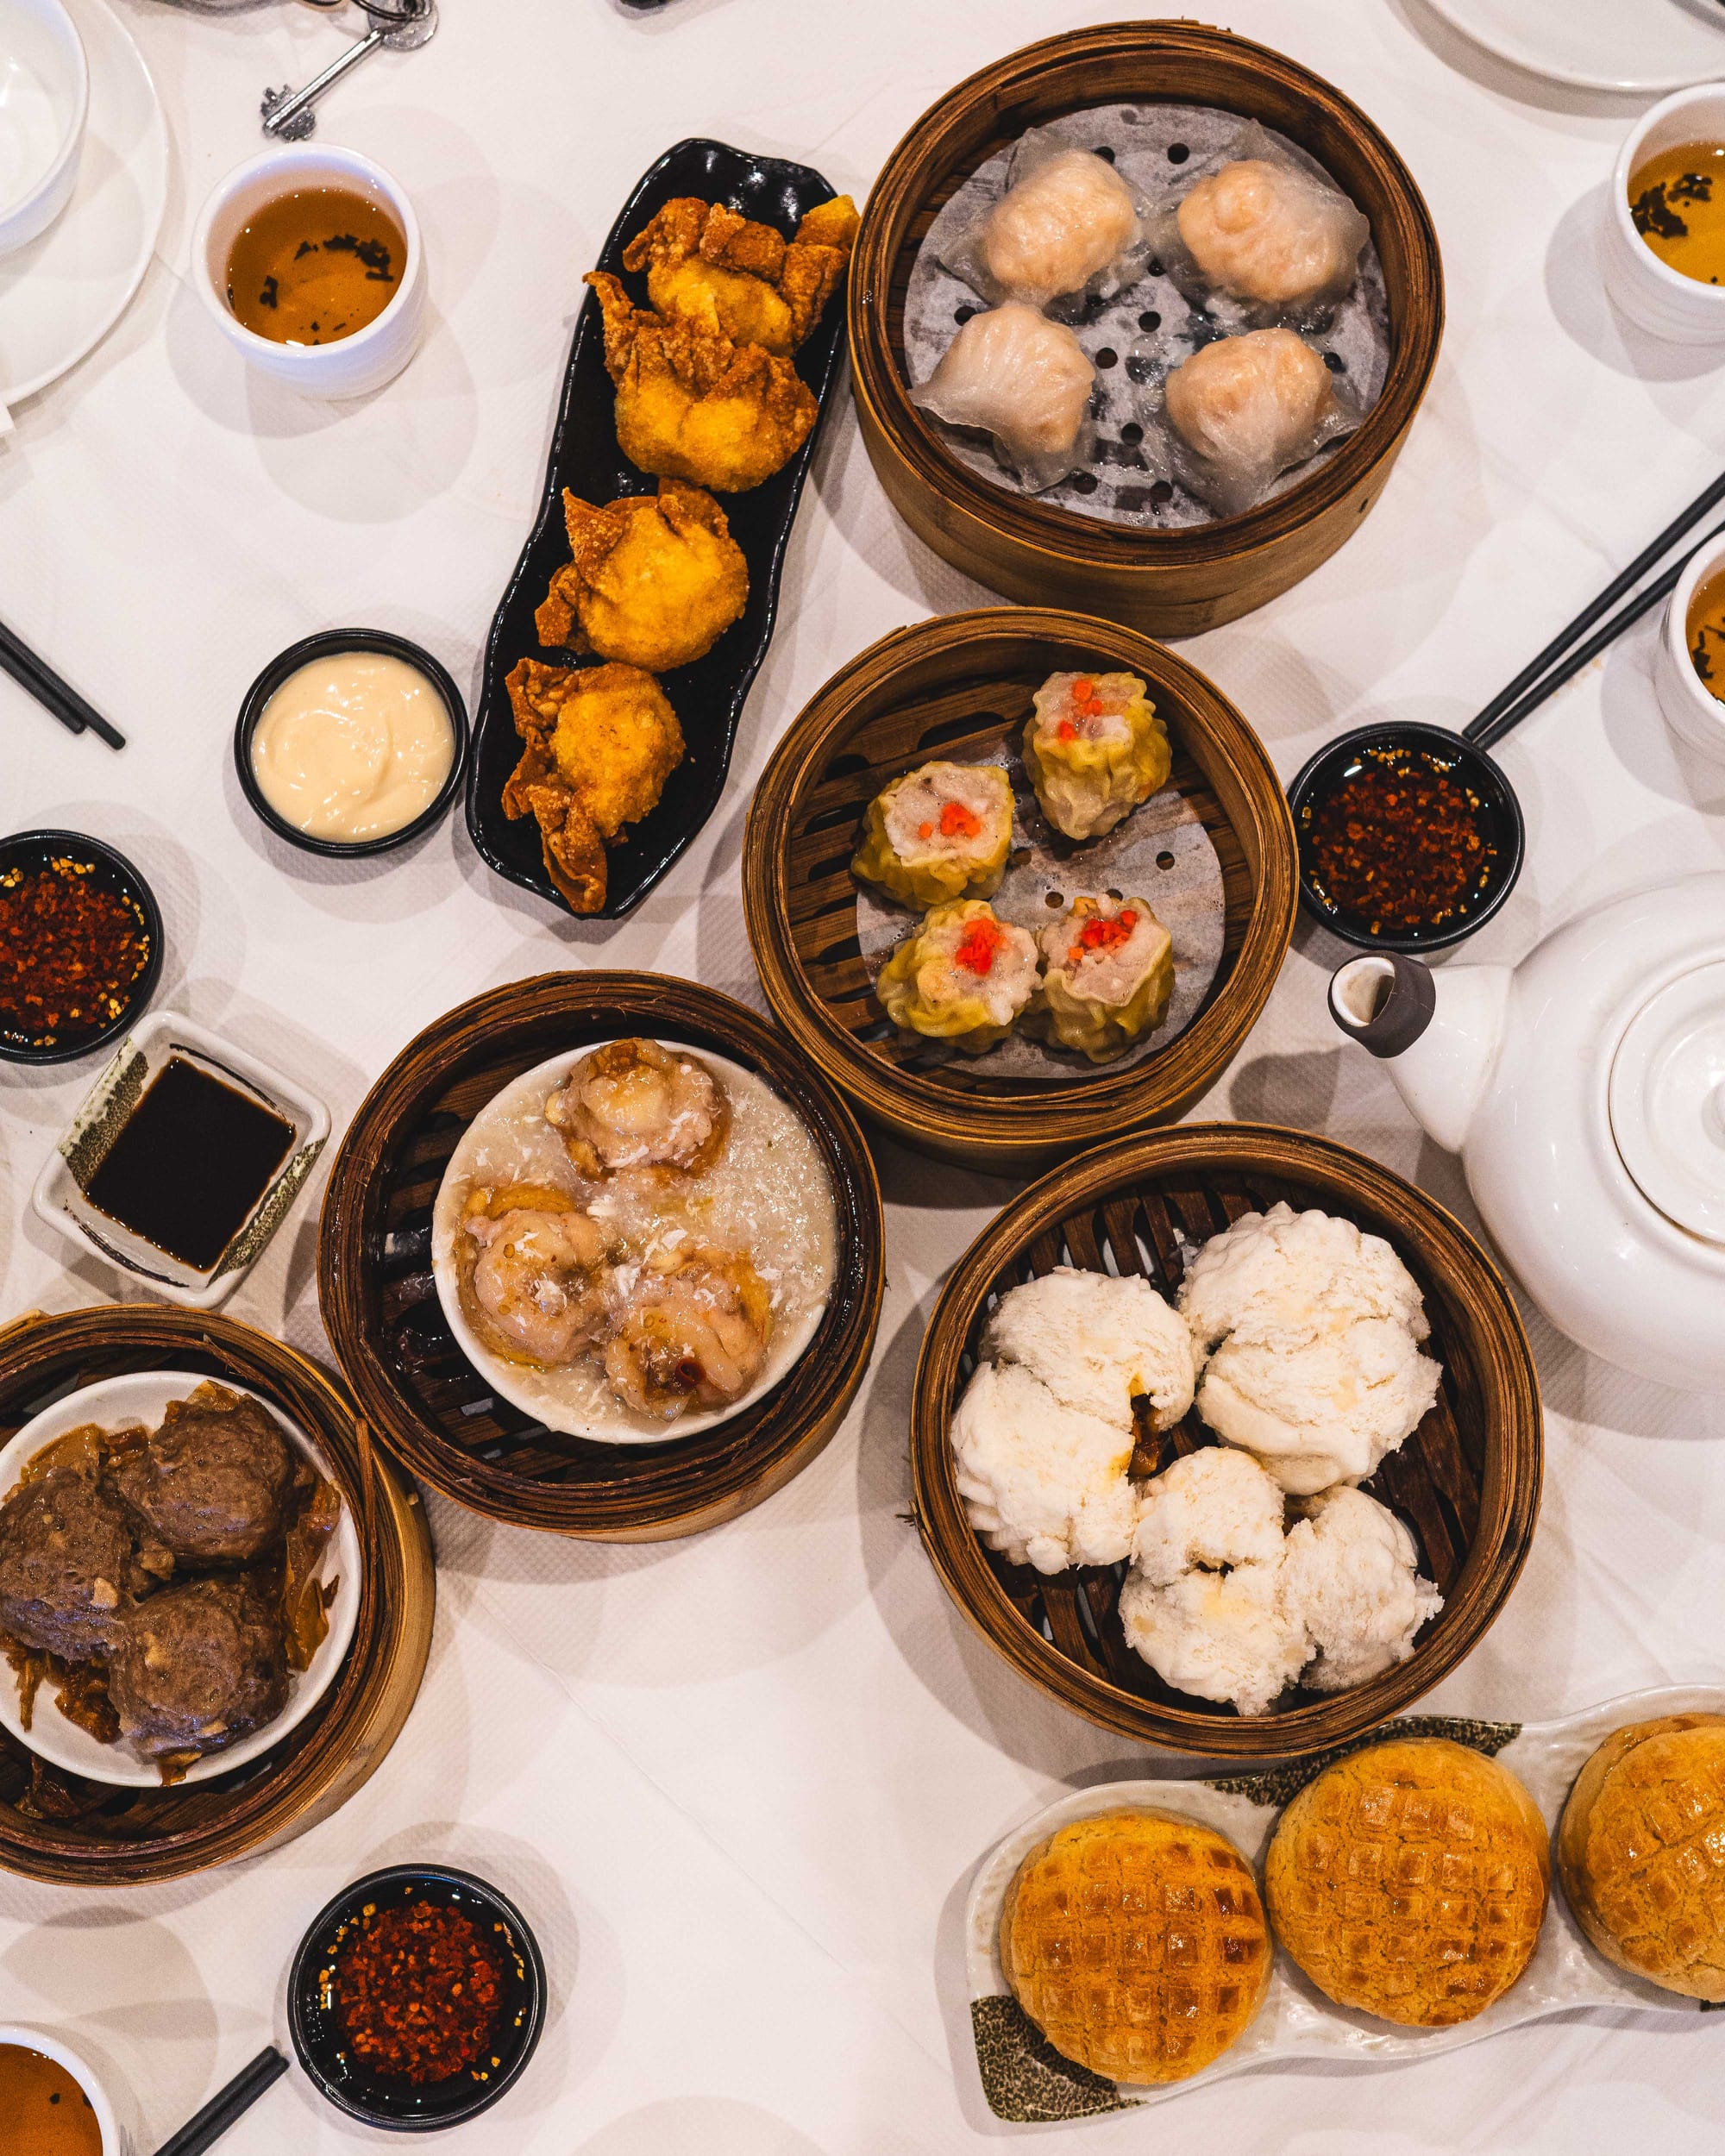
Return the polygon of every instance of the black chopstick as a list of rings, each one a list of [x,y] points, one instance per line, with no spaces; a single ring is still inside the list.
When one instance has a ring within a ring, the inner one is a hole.
[[[125,748],[125,736],[97,712],[38,655],[0,622],[0,667],[72,732],[92,731],[114,750]]]
[[[287,2059],[272,2046],[261,2052],[159,2149],[156,2156],[201,2156],[287,2068]]]
[[[1488,749],[1593,660],[1630,626],[1669,595],[1680,580],[1694,555],[1725,531],[1722,525],[1708,535],[1653,583],[1637,594],[1587,640],[1566,654],[1561,662],[1482,730],[1477,721],[1465,732],[1477,748]]]
[[[1462,730],[1465,738],[1484,749],[1576,672],[1585,659],[1555,674],[1542,693],[1521,703],[1514,718],[1499,723],[1539,680],[1546,668],[1565,657],[1574,642],[1714,506],[1725,498],[1725,475],[1722,475],[1690,503],[1650,544],[1543,649]],[[1639,612],[1624,615],[1616,634],[1639,617]],[[1596,640],[1588,646],[1590,658],[1604,647]],[[1675,577],[1663,587],[1660,596],[1674,586]]]

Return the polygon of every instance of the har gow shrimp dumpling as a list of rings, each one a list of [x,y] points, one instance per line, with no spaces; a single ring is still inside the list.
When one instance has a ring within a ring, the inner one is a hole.
[[[1035,939],[1026,930],[1000,919],[987,901],[962,900],[937,906],[927,914],[920,930],[896,950],[881,969],[875,994],[894,1024],[905,1030],[943,1040],[966,1054],[981,1055],[1006,1037],[1038,988],[1038,956]]]
[[[1175,983],[1171,937],[1147,902],[1139,897],[1077,896],[1068,912],[1039,934],[1044,970],[1037,1017],[1038,1031],[1099,1064],[1119,1056],[1164,1017]]]
[[[1322,356],[1291,329],[1273,328],[1215,340],[1169,373],[1164,390],[1166,417],[1189,456],[1180,473],[1191,490],[1226,514],[1249,506],[1279,473],[1306,460],[1327,440],[1352,424],[1352,416],[1340,404]]]
[[[1095,379],[1094,366],[1072,330],[1020,301],[975,314],[963,324],[928,380],[910,388],[910,401],[954,427],[979,429],[993,436],[997,454],[1034,490],[1051,486],[1077,462]]]
[[[1053,674],[1034,695],[1034,713],[1026,726],[1023,751],[1025,765],[1045,817],[1069,839],[1089,839],[1109,831],[1167,780],[1172,753],[1165,730],[1148,698],[1145,680],[1126,672],[1089,674],[1065,672]]]
[[[865,821],[863,839],[852,864],[854,872],[906,904],[925,907],[960,899],[992,897],[1000,886],[1012,843],[1013,799],[1008,774],[998,766],[933,761],[894,780],[870,804]]]
[[[1179,235],[1200,276],[1214,289],[1243,301],[1301,309],[1341,297],[1352,285],[1370,229],[1367,220],[1342,193],[1294,166],[1257,157],[1231,160],[1195,185],[1181,202],[1176,216]]]
[[[1121,271],[1140,239],[1141,222],[1132,191],[1108,161],[1089,150],[1069,147],[1042,157],[992,206],[975,236],[975,257],[990,296],[1044,306],[1057,298],[1080,291],[1110,271]]]

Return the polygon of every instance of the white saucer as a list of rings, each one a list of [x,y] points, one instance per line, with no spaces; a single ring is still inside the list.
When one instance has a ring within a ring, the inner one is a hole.
[[[1496,56],[1546,78],[1573,87],[1657,95],[1725,75],[1725,8],[1716,0],[1428,0],[1429,6],[1454,28]]]
[[[77,186],[69,206],[48,229],[28,247],[0,260],[0,406],[11,405],[51,383],[87,354],[117,321],[143,279],[160,228],[167,196],[168,151],[166,129],[153,80],[129,31],[102,0],[65,0],[84,41],[91,75],[88,117]]]
[[[361,1589],[361,1549],[350,1507],[344,1502],[318,1576],[338,1583],[328,1612],[328,1631],[305,1672],[290,1672],[287,1701],[279,1715],[229,1748],[207,1755],[189,1768],[182,1787],[227,1774],[278,1744],[315,1706],[339,1672],[355,1631]],[[0,1451],[0,1500],[11,1494],[28,1458],[52,1440],[92,1420],[116,1430],[134,1423],[159,1424],[169,1401],[184,1398],[206,1380],[198,1373],[152,1370],[128,1373],[77,1390],[33,1417]],[[157,1764],[137,1758],[125,1744],[105,1745],[60,1713],[50,1682],[37,1691],[30,1731],[22,1729],[16,1674],[0,1662],[0,1725],[41,1758],[76,1775],[103,1783],[147,1788],[161,1787]],[[326,1476],[329,1469],[314,1441],[263,1396],[224,1377],[218,1381],[227,1390],[258,1400],[297,1450]]]

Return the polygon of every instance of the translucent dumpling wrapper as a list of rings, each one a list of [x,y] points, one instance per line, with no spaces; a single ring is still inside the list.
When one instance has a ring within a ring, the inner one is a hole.
[[[1038,935],[1044,965],[1042,987],[1026,1027],[1097,1063],[1113,1059],[1162,1020],[1175,981],[1171,938],[1146,901],[1139,897],[1077,896],[1067,912]]]
[[[852,862],[853,872],[905,904],[926,907],[961,899],[990,897],[1000,888],[1012,843],[1013,799],[1008,774],[999,766],[932,761],[894,780],[869,805],[862,843]]]
[[[1034,695],[1034,711],[1024,735],[1024,762],[1045,817],[1063,836],[1081,841],[1107,833],[1165,782],[1171,767],[1171,749],[1164,729],[1147,696],[1145,681],[1126,672],[1087,674],[1054,674]]]
[[[1038,947],[1030,931],[1000,919],[986,900],[960,900],[934,907],[926,916],[920,930],[896,950],[883,967],[876,982],[876,995],[894,1023],[904,1030],[943,1041],[967,1054],[982,1054],[1007,1037],[1034,993],[1038,980]]]
[[[1087,298],[1111,297],[1138,280],[1148,252],[1151,205],[1143,192],[1107,159],[1091,149],[1061,141],[1044,129],[1024,135],[1012,156],[1006,192],[982,210],[943,255],[945,266],[990,302],[1019,301],[1038,308],[1081,307]]]
[[[1219,339],[1203,347],[1167,376],[1163,390],[1163,417],[1170,463],[1184,486],[1224,516],[1239,514],[1262,500],[1282,473],[1306,461],[1327,443],[1357,429],[1362,415],[1339,396],[1323,357],[1292,329],[1275,327]]]
[[[909,389],[911,402],[951,426],[983,431],[991,436],[996,454],[1029,492],[1051,487],[1088,460],[1095,431],[1089,408],[1095,385],[1095,367],[1073,331],[1024,302],[1009,302],[971,317],[960,329],[929,379]]]
[[[1352,288],[1371,229],[1365,216],[1331,179],[1294,159],[1261,128],[1246,127],[1221,155],[1187,176],[1181,195],[1150,221],[1147,229],[1158,258],[1188,298],[1203,304],[1219,297],[1235,304],[1251,323],[1321,324]]]

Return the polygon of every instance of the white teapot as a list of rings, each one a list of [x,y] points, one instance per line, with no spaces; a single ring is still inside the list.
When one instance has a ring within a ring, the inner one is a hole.
[[[1529,1293],[1561,1330],[1590,1351],[1630,1371],[1690,1390],[1725,1393],[1725,873],[1708,873],[1616,900],[1565,924],[1518,966],[1451,964],[1433,972],[1414,958],[1371,954],[1342,966],[1330,983],[1330,1010],[1340,1029],[1382,1059],[1414,1115],[1440,1145],[1461,1154],[1469,1189],[1490,1233]]]

